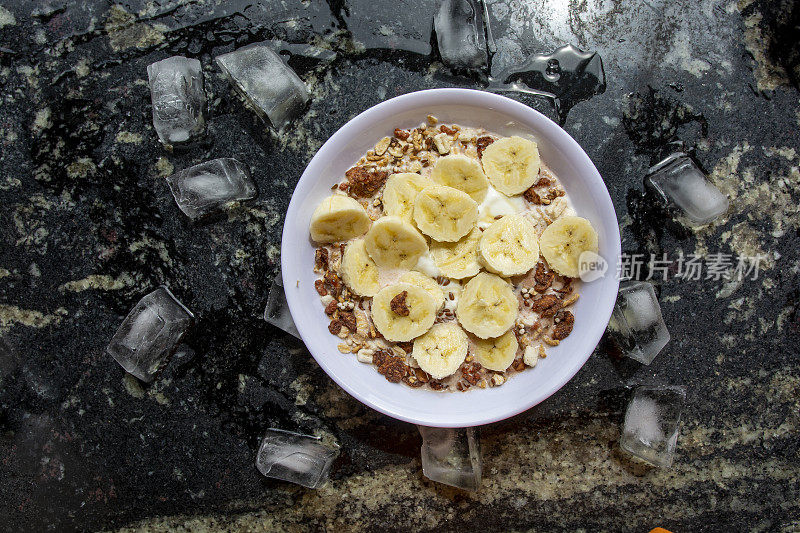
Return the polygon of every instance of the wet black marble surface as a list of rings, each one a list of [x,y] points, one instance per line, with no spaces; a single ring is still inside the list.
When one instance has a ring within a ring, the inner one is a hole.
[[[572,107],[563,126],[587,151],[605,180],[617,211],[626,253],[765,255],[758,279],[735,284],[712,279],[655,282],[672,341],[648,368],[615,359],[603,343],[580,372],[554,397],[526,413],[483,429],[485,479],[475,495],[432,484],[421,475],[417,429],[377,414],[346,395],[317,366],[300,342],[262,321],[268,284],[278,265],[282,219],[295,183],[316,149],[343,123],[368,107],[395,95],[432,87],[483,87],[482,75],[451,71],[437,60],[430,30],[436,2],[295,1],[29,2],[12,1],[0,5],[0,342],[0,526],[9,531],[187,528],[277,530],[577,529],[646,531],[659,524],[673,531],[739,530],[794,531],[800,528],[798,308],[800,260],[800,49],[797,42],[799,11],[793,2],[709,1],[692,4],[658,1],[572,3],[500,0],[487,2],[498,51],[493,61],[505,65],[568,43],[603,55],[607,90]],[[212,57],[249,43],[275,38],[330,49],[336,56],[325,61],[294,56],[289,61],[313,92],[309,111],[284,133],[272,133],[244,107],[213,64]],[[104,351],[118,324],[140,297],[164,282],[198,317],[160,377],[148,387],[126,375]],[[159,143],[152,127],[146,65],[174,54],[197,57],[203,65],[211,110],[206,139],[190,149],[168,152]],[[630,386],[642,382],[683,383],[690,390],[674,468],[663,472],[631,461],[615,444]],[[642,176],[660,153],[679,140],[731,200],[730,213],[711,225],[694,229],[668,216],[642,195]],[[216,220],[193,225],[178,211],[163,177],[206,159],[235,156],[249,166],[261,195]],[[313,492],[262,477],[253,464],[260,432],[270,426],[327,434],[343,446],[328,487]]]

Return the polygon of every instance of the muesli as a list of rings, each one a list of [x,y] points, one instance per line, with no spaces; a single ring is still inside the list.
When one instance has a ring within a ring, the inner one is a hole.
[[[558,345],[573,329],[575,318],[570,309],[579,297],[578,258],[583,251],[597,251],[598,237],[590,222],[577,216],[557,176],[541,161],[535,141],[517,136],[504,137],[481,128],[439,123],[430,115],[427,121],[412,129],[394,129],[394,134],[383,138],[351,167],[311,215],[310,235],[317,244],[314,269],[321,277],[314,283],[329,322],[329,332],[342,340],[337,346],[342,354],[354,354],[359,362],[372,364],[388,381],[437,390],[461,391],[502,385],[513,374],[534,366],[547,355],[545,347]]]

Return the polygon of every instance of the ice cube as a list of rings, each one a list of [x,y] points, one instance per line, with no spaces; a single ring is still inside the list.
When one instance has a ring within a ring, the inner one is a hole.
[[[621,283],[616,303],[609,324],[609,332],[612,339],[624,355],[642,363],[648,365],[670,340],[670,335],[663,320],[660,307],[651,283],[639,281],[626,281]]]
[[[434,25],[439,52],[444,63],[450,66],[474,69],[486,67],[488,63],[487,47],[484,32],[484,16],[482,7],[477,0],[443,0],[434,18]]]
[[[626,412],[619,446],[628,452],[656,466],[668,467],[672,464],[680,426],[681,415],[686,396],[686,388],[682,386],[670,386],[650,387],[642,386],[637,388]]]
[[[719,189],[707,180],[705,176],[690,157],[683,153],[674,153],[651,168],[645,178],[645,186],[654,192],[663,202],[674,205],[683,210],[688,218],[695,223],[700,224],[709,223],[726,212],[729,206],[729,200]]]
[[[282,430],[271,428],[268,429],[259,449],[256,460],[257,469],[265,476],[301,485],[310,488],[317,488],[326,482],[332,462],[338,455],[338,448],[323,445],[320,438]]]
[[[269,291],[267,303],[264,315],[264,320],[299,339],[300,336],[290,313],[286,299],[282,281],[282,273],[279,271],[273,280]]]
[[[305,84],[292,69],[285,64],[279,55],[264,43],[257,43],[216,57],[215,61],[236,89],[251,105],[262,118],[266,116],[273,127],[280,130],[292,119],[302,111],[310,98],[309,92]]]
[[[151,64],[147,67],[152,103],[153,123],[160,141],[168,145],[183,143],[190,140],[203,132],[205,125],[203,112],[206,104],[206,99],[203,87],[203,77],[200,61],[180,56],[174,56]]]
[[[477,491],[480,487],[482,471],[482,460],[480,446],[479,428],[438,428],[422,426],[417,426],[423,440],[421,451],[423,474],[432,481],[452,486],[469,491]]]
[[[247,170],[238,160],[231,158],[221,158],[199,164],[179,172],[166,179],[174,197],[181,211],[194,220],[209,214],[223,207],[230,202],[247,200],[256,197],[256,190]]]
[[[150,382],[163,362],[174,348],[192,321],[193,315],[182,303],[177,300],[167,287],[161,286],[141,299],[126,317],[109,343],[107,351],[127,372],[146,382]]]

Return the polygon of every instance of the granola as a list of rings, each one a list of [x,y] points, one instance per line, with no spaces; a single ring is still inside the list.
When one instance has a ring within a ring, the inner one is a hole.
[[[317,244],[313,268],[321,277],[314,283],[329,323],[329,332],[343,340],[338,349],[344,354],[355,354],[357,361],[371,365],[390,382],[439,391],[455,391],[502,386],[509,378],[534,366],[538,360],[546,357],[545,345],[555,346],[571,334],[576,319],[569,309],[578,299],[578,280],[560,274],[538,255],[518,273],[503,276],[509,284],[514,320],[497,335],[484,335],[463,325],[457,309],[473,280],[490,274],[475,276],[484,266],[468,272],[441,259],[441,254],[457,255],[461,244],[477,255],[477,243],[493,224],[505,223],[510,216],[522,215],[535,240],[557,219],[575,214],[557,176],[542,162],[535,179],[516,191],[500,191],[515,184],[490,184],[483,193],[433,176],[438,162],[445,158],[481,175],[505,138],[481,128],[442,123],[431,115],[425,122],[414,128],[397,128],[367,151],[332,189],[334,195],[346,195],[354,218],[360,208],[370,220],[410,225],[417,232],[417,191],[436,185],[449,191],[433,190],[428,200],[446,205],[461,202],[452,215],[453,222],[436,242],[427,236],[403,247],[403,253],[387,258],[377,245],[360,235]],[[447,376],[423,370],[417,343],[435,329],[435,324],[461,324],[464,329],[464,353],[455,354],[457,364]],[[415,331],[413,337],[402,338],[380,321],[407,321],[403,331]],[[485,351],[507,349],[510,357],[497,364]],[[406,189],[392,186],[397,175],[405,176]],[[383,289],[389,286],[399,288],[381,301]],[[388,232],[395,240],[416,237]],[[342,267],[359,263],[360,269]],[[478,261],[466,255],[464,261]]]

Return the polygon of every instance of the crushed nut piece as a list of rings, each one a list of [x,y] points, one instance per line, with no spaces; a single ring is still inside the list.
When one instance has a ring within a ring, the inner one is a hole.
[[[492,382],[495,386],[499,386],[503,384],[506,380],[505,377],[500,374],[494,374],[492,377]]]
[[[434,125],[438,123],[438,118],[430,114],[426,116],[427,120],[430,125]]]
[[[319,269],[323,271],[328,270],[329,266],[329,254],[328,249],[324,247],[321,247],[316,250],[315,255],[315,266]]]
[[[548,336],[545,335],[541,337],[545,343],[551,346],[558,346],[560,343],[560,341],[552,338]]]
[[[537,364],[539,356],[539,348],[541,345],[539,347],[535,347],[531,346],[526,347],[523,354],[523,360],[524,364],[530,367],[533,367]]]
[[[457,130],[454,129],[447,126],[443,124],[439,128],[440,132],[450,135],[451,135],[455,134]]]
[[[461,372],[464,379],[472,385],[476,385],[481,379],[480,371],[482,367],[479,363],[476,362],[466,363],[467,364],[462,365]]]

